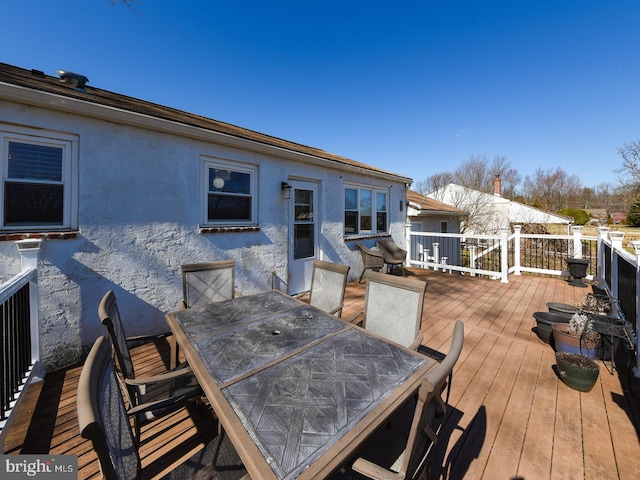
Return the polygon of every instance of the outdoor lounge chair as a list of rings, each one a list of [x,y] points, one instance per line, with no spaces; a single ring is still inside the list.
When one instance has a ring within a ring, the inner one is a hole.
[[[183,406],[189,401],[202,397],[203,392],[190,367],[182,364],[179,368],[169,370],[162,374],[149,377],[136,378],[128,343],[132,341],[142,342],[159,336],[126,337],[115,295],[110,289],[104,296],[100,303],[98,311],[99,317],[102,323],[107,329],[122,377],[130,405],[129,413],[134,417],[136,435],[139,436],[140,425],[163,416]],[[142,407],[140,405],[162,400],[151,409]]]
[[[443,424],[446,405],[441,397],[443,386],[448,377],[450,389],[452,370],[460,355],[464,339],[464,323],[458,320],[455,325],[450,347],[444,360],[431,371],[423,380],[417,396],[405,405],[391,423],[375,432],[362,448],[360,455],[352,465],[353,472],[335,475],[334,479],[349,477],[354,480],[362,476],[376,480],[427,478],[427,458],[432,446],[436,443],[438,435]]]
[[[352,323],[360,323],[359,317],[363,316],[362,323],[364,328],[411,349],[417,349],[421,343],[423,336],[420,329],[421,325],[424,297],[427,283],[423,281],[392,276],[376,272],[367,272],[366,279],[365,306],[363,311],[357,313],[348,320]]]
[[[231,299],[236,296],[235,287],[235,260],[224,261],[190,264],[185,264],[181,265],[181,269],[183,278],[183,298],[180,308],[189,308],[218,302]]]
[[[401,248],[391,239],[377,241],[377,246],[383,254],[384,262],[386,265],[390,274],[395,266],[400,266],[403,276],[407,276],[404,269],[404,264],[407,255],[407,251]]]
[[[384,266],[384,260],[383,255],[381,251],[368,248],[364,246],[361,242],[357,242],[357,246],[361,253],[363,264],[363,269],[359,279],[360,284],[367,270],[380,271]]]
[[[311,287],[309,291],[298,294],[295,298],[301,298],[309,294],[309,304],[319,309],[336,316],[340,317],[342,312],[346,284],[350,266],[322,261],[318,260],[314,260]]]
[[[111,346],[107,337],[99,337],[94,344],[82,369],[78,384],[77,397],[77,414],[80,432],[83,438],[90,439],[99,461],[101,473],[106,480],[130,480],[143,478],[137,438],[133,433],[111,355]],[[235,480],[244,477],[247,473],[241,460],[228,437],[225,433],[219,433],[197,453],[187,460],[171,469],[171,472],[162,478],[167,480],[178,479],[204,478],[226,480]],[[164,452],[161,458],[163,464],[175,466],[168,461]]]

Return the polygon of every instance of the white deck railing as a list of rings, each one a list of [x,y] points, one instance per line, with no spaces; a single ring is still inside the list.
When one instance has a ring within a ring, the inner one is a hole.
[[[4,447],[4,439],[22,399],[22,393],[27,384],[42,378],[44,373],[40,365],[38,273],[37,269],[40,240],[24,240],[16,242],[21,256],[21,271],[10,280],[0,285],[0,342],[2,346],[0,356],[0,446]]]
[[[409,265],[452,273],[457,272],[473,276],[482,275],[507,283],[510,274],[519,275],[524,272],[547,275],[568,276],[565,262],[566,258],[585,258],[590,260],[587,278],[597,280],[599,285],[613,298],[618,299],[633,329],[632,340],[635,345],[635,376],[640,378],[640,355],[638,345],[639,314],[638,301],[640,290],[640,241],[631,242],[635,253],[623,249],[624,232],[612,231],[607,227],[597,228],[598,236],[583,236],[583,227],[572,227],[572,235],[544,235],[522,234],[521,227],[515,226],[513,234],[508,235],[506,227],[497,235],[473,235],[410,231],[407,240],[407,261]]]

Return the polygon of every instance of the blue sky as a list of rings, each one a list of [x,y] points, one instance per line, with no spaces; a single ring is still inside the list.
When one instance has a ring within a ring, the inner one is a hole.
[[[640,137],[640,0],[445,1],[309,0],[214,1],[139,0],[133,11],[121,4],[112,5],[108,0],[3,0],[0,61],[54,75],[59,68],[85,74],[93,86],[177,108],[348,157],[419,180],[438,172],[451,171],[472,155],[504,155],[523,176],[559,166],[581,179],[585,187],[618,180],[614,170],[623,164],[616,149]]]

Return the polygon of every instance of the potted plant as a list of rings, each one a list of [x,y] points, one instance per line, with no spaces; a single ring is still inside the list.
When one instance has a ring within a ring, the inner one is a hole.
[[[600,335],[593,328],[593,320],[584,312],[579,312],[574,314],[568,324],[560,323],[555,323],[552,325],[555,348],[557,352],[575,353],[585,355],[592,359],[595,358],[596,352],[600,344],[601,339]]]
[[[587,392],[591,390],[597,380],[599,373],[599,365],[593,360],[584,355],[574,353],[556,352],[556,365],[558,374],[563,383],[576,390],[583,392]]]

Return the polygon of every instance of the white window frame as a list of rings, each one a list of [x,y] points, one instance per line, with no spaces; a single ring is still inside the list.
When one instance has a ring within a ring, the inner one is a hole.
[[[258,183],[258,166],[211,157],[203,156],[201,163],[202,167],[201,174],[201,226],[205,227],[226,226],[253,226],[257,225],[257,221],[258,193],[257,189]],[[224,169],[242,173],[249,174],[250,178],[251,218],[247,220],[230,220],[226,219],[217,221],[210,221],[208,217],[209,176],[209,171],[211,168]]]
[[[389,232],[390,220],[390,190],[387,188],[383,188],[366,185],[349,183],[345,183],[343,191],[343,223],[344,217],[347,211],[356,211],[354,210],[347,210],[345,205],[346,195],[346,190],[357,190],[357,219],[357,232],[353,233],[346,233],[344,223],[343,226],[343,235],[346,237],[366,235],[386,234]],[[370,191],[372,196],[372,218],[371,222],[372,226],[371,230],[365,230],[361,229],[361,217],[360,212],[361,190]],[[380,231],[377,230],[377,193],[384,193],[386,196],[385,214],[386,212],[386,225],[384,230]]]
[[[23,232],[36,231],[40,232],[78,230],[78,178],[79,144],[78,136],[66,133],[46,131],[14,126],[0,125],[0,171],[1,175],[0,190],[0,231]],[[42,182],[49,184],[61,184],[63,188],[63,218],[61,224],[45,225],[5,225],[5,182],[10,181],[8,177],[8,151],[10,142],[61,148],[62,152],[62,178],[60,182]]]

